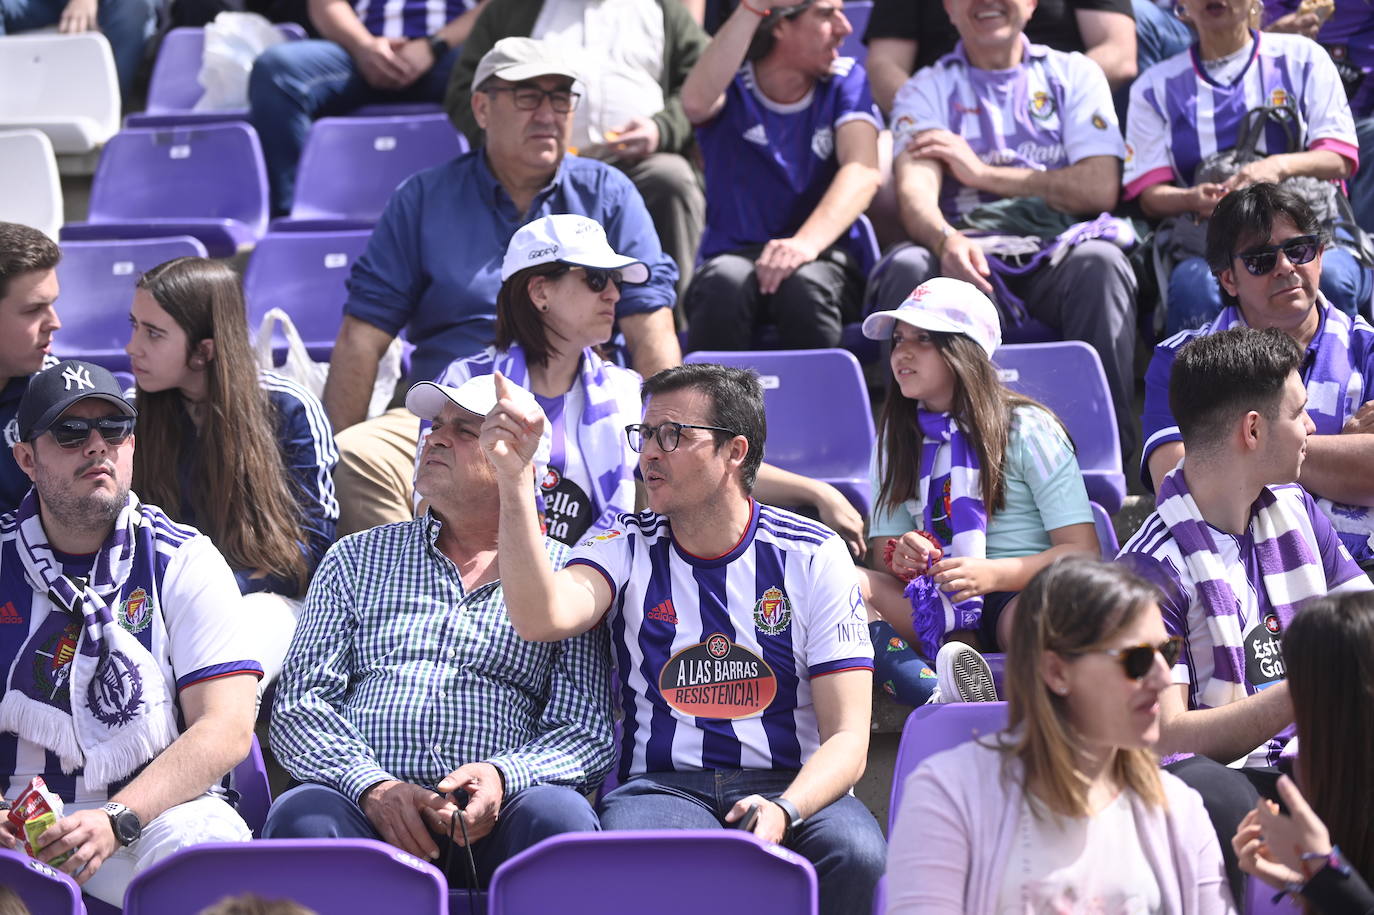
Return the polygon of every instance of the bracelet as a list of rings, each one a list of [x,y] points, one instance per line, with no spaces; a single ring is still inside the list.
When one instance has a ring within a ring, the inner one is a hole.
[[[761,17],[766,17],[772,13],[771,7],[760,10],[752,6],[745,0],[740,0],[740,6],[753,13]]]

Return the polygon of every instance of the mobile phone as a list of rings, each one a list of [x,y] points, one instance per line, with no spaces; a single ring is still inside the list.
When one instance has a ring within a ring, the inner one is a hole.
[[[734,827],[742,831],[752,832],[759,816],[759,804],[750,807],[742,817],[734,823]]]

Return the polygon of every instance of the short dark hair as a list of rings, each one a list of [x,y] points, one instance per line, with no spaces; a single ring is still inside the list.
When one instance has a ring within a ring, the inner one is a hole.
[[[51,270],[56,267],[61,258],[61,248],[39,230],[18,223],[0,222],[0,300],[8,295],[10,279],[30,272]]]
[[[1303,196],[1278,184],[1261,182],[1227,193],[1216,207],[1208,223],[1205,256],[1209,269],[1215,274],[1219,274],[1230,266],[1237,243],[1246,238],[1268,239],[1276,218],[1285,216],[1294,224],[1300,235],[1319,235],[1324,243],[1328,241],[1318,216]]]
[[[530,280],[540,275],[554,280],[570,271],[569,265],[556,261],[525,268],[514,274],[501,285],[497,297],[497,318],[495,344],[500,351],[508,350],[512,343],[518,343],[524,352],[527,364],[538,367],[547,364],[550,354],[549,332],[537,308],[531,299],[528,288]]]
[[[709,363],[685,364],[662,370],[644,381],[640,391],[644,402],[653,396],[685,389],[694,389],[706,394],[711,403],[711,415],[703,423],[727,429],[745,437],[748,443],[748,452],[741,467],[741,482],[746,493],[752,492],[759,467],[762,463],[767,429],[762,389],[757,372]],[[726,433],[712,432],[718,448],[730,439]]]
[[[1257,330],[1246,327],[1237,327],[1193,339],[1179,351],[1173,364],[1169,382],[1169,405],[1188,449],[1207,447],[1216,443],[1227,431],[1231,423],[1246,411],[1255,410],[1268,418],[1276,417],[1286,379],[1301,365],[1302,353],[1294,341],[1277,328]]]
[[[801,15],[817,1],[815,0],[800,0],[794,4],[773,7],[761,18],[746,54],[746,61],[754,62],[767,57],[772,51],[776,43],[776,36],[772,33],[777,24],[784,19],[794,19]]]

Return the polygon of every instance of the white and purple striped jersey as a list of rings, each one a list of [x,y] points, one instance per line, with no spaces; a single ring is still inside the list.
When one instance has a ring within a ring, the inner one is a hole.
[[[739,543],[725,555],[709,559],[691,555],[674,543],[668,518],[651,512],[621,515],[621,526],[579,544],[568,563],[589,565],[605,577],[615,595],[607,616],[617,668],[617,697],[623,711],[619,772],[621,779],[646,772],[727,769],[791,770],[800,768],[818,748],[820,737],[810,686],[812,678],[841,671],[872,668],[872,648],[854,566],[842,539],[822,525],[790,512],[753,502],[750,522]]]
[[[810,92],[795,103],[783,104],[768,99],[756,85],[752,63],[746,63],[727,87],[724,105],[714,118],[695,127],[705,169],[707,194],[707,223],[700,248],[702,258],[794,235],[817,206],[833,180],[839,165],[835,150],[835,132],[848,121],[864,120],[881,129],[881,115],[872,99],[864,67],[850,57],[838,57],[832,64],[830,77],[817,81]]]
[[[1188,686],[1188,709],[1195,709],[1214,674],[1216,641],[1206,607],[1202,602],[1179,545],[1160,516],[1154,512],[1123,547],[1117,559],[1157,587],[1161,593],[1159,604],[1167,632],[1184,638],[1184,649],[1173,670],[1172,682]],[[1253,525],[1239,536],[1211,528],[1212,540],[1226,573],[1227,581],[1238,601],[1238,618],[1246,647],[1246,686],[1250,694],[1285,678],[1278,647],[1281,634],[1264,581],[1265,573],[1274,571],[1263,566],[1264,551],[1256,548]],[[1297,483],[1269,487],[1277,498],[1298,501],[1309,522],[1302,534],[1321,563],[1331,593],[1374,589],[1369,579],[1353,561],[1331,525],[1306,492]],[[1275,766],[1284,745],[1293,735],[1291,726],[1232,765]]]
[[[962,136],[981,160],[990,165],[1047,171],[1061,169],[1091,156],[1126,157],[1108,82],[1099,65],[1080,53],[1067,53],[1029,42],[1023,35],[1023,62],[1013,69],[996,71],[978,69],[967,60],[962,43],[931,67],[917,71],[896,94],[892,115],[894,150],[901,151],[918,132],[941,128]],[[940,206],[946,218],[954,222],[976,207],[1002,198],[965,187],[947,173],[941,185]]]
[[[416,38],[435,34],[448,23],[476,4],[476,0],[355,0],[354,5],[355,12],[369,33],[378,36]]]
[[[139,550],[113,610],[117,620],[157,658],[171,696],[194,684],[240,673],[262,674],[255,637],[240,609],[241,596],[229,566],[210,540],[193,528],[173,523],[156,506],[142,506],[153,529],[154,550]],[[31,665],[33,680],[69,707],[70,667],[81,633],[81,623],[50,602],[46,592],[36,591],[25,576],[13,512],[0,517],[0,625],[0,647],[0,670],[7,678],[15,665]],[[36,774],[73,809],[101,806],[133,779],[132,775],[97,791],[87,787],[82,770],[64,774],[57,755],[15,733],[0,733],[0,793],[13,799]],[[88,575],[95,556],[74,557],[55,554],[66,575]],[[37,646],[29,657],[19,653],[33,633]]]
[[[1331,149],[1358,165],[1358,148],[1353,120],[1340,77],[1326,50],[1301,35],[1256,32],[1248,65],[1232,83],[1223,86],[1207,75],[1198,56],[1197,45],[1148,69],[1132,84],[1127,131],[1127,155],[1123,179],[1127,200],[1153,185],[1170,182],[1186,188],[1193,185],[1197,166],[1210,155],[1236,147],[1245,113],[1263,106],[1288,106],[1294,113],[1303,149]],[[1256,147],[1260,153],[1288,151],[1285,131],[1271,122]]]

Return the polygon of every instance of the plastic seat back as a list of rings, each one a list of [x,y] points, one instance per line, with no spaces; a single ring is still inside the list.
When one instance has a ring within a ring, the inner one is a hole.
[[[121,101],[113,58],[107,38],[98,31],[73,34],[48,33],[0,36],[0,103],[0,129],[12,127],[35,127],[47,134],[58,154],[91,152],[118,132]]]
[[[844,4],[843,12],[854,30],[843,40],[838,53],[842,56],[852,57],[861,64],[866,63],[867,47],[862,41],[873,7],[873,0],[853,0]]]
[[[45,133],[33,128],[0,132],[0,220],[35,227],[55,240],[63,221],[63,196],[56,158],[51,142]]]
[[[968,740],[997,732],[1007,725],[1007,702],[983,702],[979,703],[953,703],[922,706],[913,710],[904,725],[894,767],[889,810],[888,831],[890,835],[894,826],[907,779],[925,759],[934,754],[954,747]]]
[[[21,850],[0,849],[0,884],[16,893],[31,912],[47,915],[85,915],[86,909],[82,902],[79,888],[74,881],[54,869],[31,858]]]
[[[493,874],[488,902],[488,915],[529,915],[553,911],[563,915],[604,915],[609,912],[651,911],[657,915],[803,915],[817,911],[817,882],[811,863],[785,848],[763,843],[751,834],[730,830],[628,831],[572,833],[551,837],[507,860]]]
[[[313,357],[320,361],[327,361],[338,332],[347,295],[346,283],[353,264],[365,249],[370,235],[369,229],[334,232],[270,232],[259,241],[249,261],[245,274],[244,287],[250,333],[255,333],[265,313],[276,306],[288,313]]]

